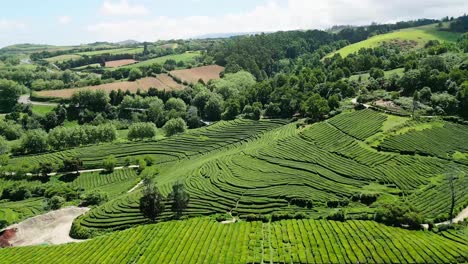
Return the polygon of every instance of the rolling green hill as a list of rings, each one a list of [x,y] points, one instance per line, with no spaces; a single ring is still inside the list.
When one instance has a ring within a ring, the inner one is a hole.
[[[393,42],[402,45],[407,45],[411,47],[422,47],[428,40],[438,40],[442,42],[455,42],[461,34],[446,31],[442,31],[437,28],[437,24],[430,25],[412,28],[404,29],[388,33],[375,36],[363,41],[349,45],[326,56],[330,57],[337,53],[344,57],[356,52],[363,48],[372,48],[380,46],[385,42]]]

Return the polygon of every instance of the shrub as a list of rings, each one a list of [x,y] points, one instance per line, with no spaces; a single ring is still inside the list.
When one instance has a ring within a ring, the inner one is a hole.
[[[105,170],[105,171],[109,173],[114,171],[115,165],[116,167],[117,160],[114,155],[110,155],[108,158],[103,161],[103,167]]]
[[[144,157],[144,161],[145,161],[147,166],[152,166],[154,163],[154,158],[151,156],[147,155],[145,156]]]
[[[82,203],[84,206],[95,205],[99,205],[107,201],[108,201],[108,195],[105,193],[100,192],[98,191],[94,191],[96,192],[87,193],[83,195],[82,194],[81,200],[82,198]]]
[[[264,215],[258,214],[259,215],[255,214],[249,214],[245,216],[245,220],[249,222],[260,221],[264,222],[268,222],[268,218]]]
[[[276,212],[271,215],[271,220],[273,221],[277,221],[289,219],[293,219],[295,217],[289,213],[285,212],[281,213],[282,212]]]
[[[331,201],[327,201],[327,203],[326,203],[328,208],[334,208],[347,206],[349,204],[349,200],[333,200]]]
[[[57,210],[61,208],[65,202],[65,200],[63,197],[59,196],[53,196],[52,198],[48,199],[46,199],[46,203],[45,208],[48,210]]]
[[[156,127],[154,123],[150,123],[138,122],[140,123],[135,123],[130,126],[128,136],[127,136],[129,140],[134,140],[136,139],[141,140],[147,138],[152,138],[157,135],[156,134]]]
[[[183,133],[187,128],[187,126],[185,122],[182,118],[175,118],[168,121],[167,121],[163,128],[165,130],[166,136],[171,136],[179,133]]]
[[[0,230],[6,228],[9,224],[6,220],[0,220]]]
[[[413,229],[417,229],[421,228],[420,225],[424,220],[422,216],[411,207],[403,203],[397,202],[393,203],[383,204],[377,208],[374,218],[375,221],[383,223],[387,225],[396,226],[406,225]]]
[[[330,220],[340,221],[344,221],[346,217],[345,214],[345,212],[341,209],[337,210],[339,211],[334,212],[327,216],[327,219]]]

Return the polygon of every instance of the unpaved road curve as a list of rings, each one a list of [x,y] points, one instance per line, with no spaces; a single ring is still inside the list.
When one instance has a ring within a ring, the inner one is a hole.
[[[468,207],[467,207],[461,211],[453,220],[453,224],[454,223],[462,222],[464,219],[468,218]],[[444,221],[446,222],[438,223],[435,225],[450,224],[450,221]]]
[[[79,242],[84,240],[77,240],[70,237],[69,233],[74,219],[90,210],[90,208],[82,207],[67,207],[59,210],[49,212],[45,214],[33,217],[14,225],[7,227],[7,229],[16,228],[17,230],[15,237],[9,241],[14,247],[19,246],[25,246],[45,244],[51,244],[55,245],[73,242]]]
[[[50,106],[56,106],[59,104],[55,103],[49,103],[43,102],[31,101],[30,99],[30,95],[28,94],[26,95],[21,95],[19,99],[18,98],[18,103],[35,105]]]

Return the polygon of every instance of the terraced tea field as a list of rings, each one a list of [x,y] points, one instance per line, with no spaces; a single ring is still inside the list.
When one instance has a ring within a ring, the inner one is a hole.
[[[47,260],[47,263],[253,263],[460,263],[468,260],[468,244],[427,232],[419,231],[410,231],[398,228],[389,227],[369,221],[350,221],[344,222],[308,220],[286,220],[272,223],[246,222],[229,225],[223,225],[208,219],[198,218],[186,221],[177,221],[143,226],[101,237],[85,242],[67,245],[1,249],[2,263],[24,263],[31,262],[38,263]],[[448,237],[457,236],[449,232]]]
[[[449,167],[468,174],[468,166],[442,153],[454,148],[463,153],[467,153],[463,146],[455,146],[451,139],[465,134],[467,127],[440,121],[439,125],[424,124],[366,109],[360,111],[346,112],[325,121],[302,127],[284,120],[239,120],[219,123],[161,140],[98,145],[39,155],[13,158],[11,162],[58,162],[64,157],[77,156],[83,160],[86,168],[99,167],[108,155],[114,155],[121,166],[127,157],[153,156],[159,172],[155,179],[163,195],[167,196],[175,182],[182,182],[191,198],[188,207],[183,213],[183,217],[192,219],[179,222],[169,222],[174,217],[169,199],[165,201],[166,208],[157,219],[159,223],[99,237],[103,233],[131,228],[149,222],[138,209],[142,189],[126,192],[140,180],[133,169],[123,169],[110,174],[89,173],[83,174],[68,184],[88,190],[102,190],[110,194],[111,200],[91,210],[73,222],[73,236],[80,238],[98,237],[88,242],[58,247],[35,248],[30,258],[53,255],[65,251],[57,260],[63,262],[79,261],[87,249],[106,250],[99,244],[108,245],[117,253],[111,254],[98,253],[89,255],[90,261],[106,263],[112,261],[135,262],[158,261],[175,263],[262,262],[324,263],[453,262],[466,260],[466,242],[446,237],[456,235],[447,232],[445,237],[430,232],[412,231],[384,226],[371,221],[349,221],[344,222],[305,220],[292,220],[266,223],[252,222],[224,225],[198,217],[229,212],[243,220],[253,215],[272,215],[278,213],[303,213],[310,219],[324,218],[341,207],[351,215],[365,215],[372,218],[376,208],[374,204],[365,204],[351,199],[357,194],[377,194],[377,204],[383,200],[407,200],[429,220],[446,213],[450,197],[444,177]],[[401,137],[424,137],[428,138],[413,146],[427,155],[385,149],[378,145],[370,144],[376,136],[385,144]],[[459,177],[456,181],[455,212],[468,205],[466,191],[467,177]],[[20,249],[3,250],[8,261],[21,261]],[[440,148],[436,153],[428,142],[436,139],[454,147]],[[188,254],[173,254],[182,250]]]
[[[380,151],[366,144],[364,140],[378,133],[384,133],[391,128],[386,124],[388,116],[371,110],[363,110],[357,112],[345,113],[326,121],[309,126],[299,131],[294,124],[283,125],[280,121],[236,121],[220,123],[210,127],[193,131],[187,134],[140,146],[138,142],[119,145],[100,146],[101,155],[92,147],[36,156],[38,160],[60,159],[60,155],[77,155],[82,157],[87,166],[97,166],[106,155],[112,153],[119,158],[134,155],[152,154],[156,158],[160,172],[157,177],[158,185],[165,196],[174,182],[183,181],[191,198],[185,216],[192,216],[231,212],[243,218],[251,214],[270,214],[276,212],[303,212],[313,216],[326,216],[331,210],[327,203],[334,202],[353,209],[356,204],[347,206],[347,202],[356,193],[376,193],[397,198],[406,195],[426,217],[433,218],[445,212],[450,201],[446,182],[433,183],[445,173],[447,166],[452,166],[452,161],[431,156],[409,155]],[[139,192],[130,194],[126,194],[84,215],[76,224],[93,230],[126,228],[134,224],[147,222],[138,210]],[[460,178],[456,193],[456,211],[468,204],[467,194],[463,191],[467,178]],[[369,215],[375,208],[360,204],[358,210]],[[468,174],[468,167],[459,163],[453,166]],[[167,209],[159,219],[166,220],[173,214]],[[241,134],[246,131],[258,131],[251,135]]]

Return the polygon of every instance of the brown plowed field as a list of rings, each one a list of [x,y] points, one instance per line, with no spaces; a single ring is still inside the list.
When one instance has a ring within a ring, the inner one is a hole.
[[[159,90],[180,90],[184,88],[184,86],[175,82],[171,77],[166,74],[161,74],[154,77],[149,77],[143,78],[133,82],[125,81],[86,87],[66,89],[56,90],[50,90],[37,92],[37,96],[46,97],[69,98],[76,92],[83,90],[103,90],[107,92],[120,89],[124,91],[128,90],[133,93],[134,93],[139,89],[146,92],[150,88],[156,88]]]
[[[133,59],[123,59],[121,60],[117,60],[109,61],[105,62],[105,67],[115,68],[118,67],[135,63],[139,62]]]
[[[216,65],[210,65],[208,66],[204,66],[190,69],[178,70],[170,71],[171,75],[189,83],[194,83],[198,82],[199,79],[202,79],[206,84],[209,80],[216,79],[220,79],[220,74],[224,69],[224,67]]]

